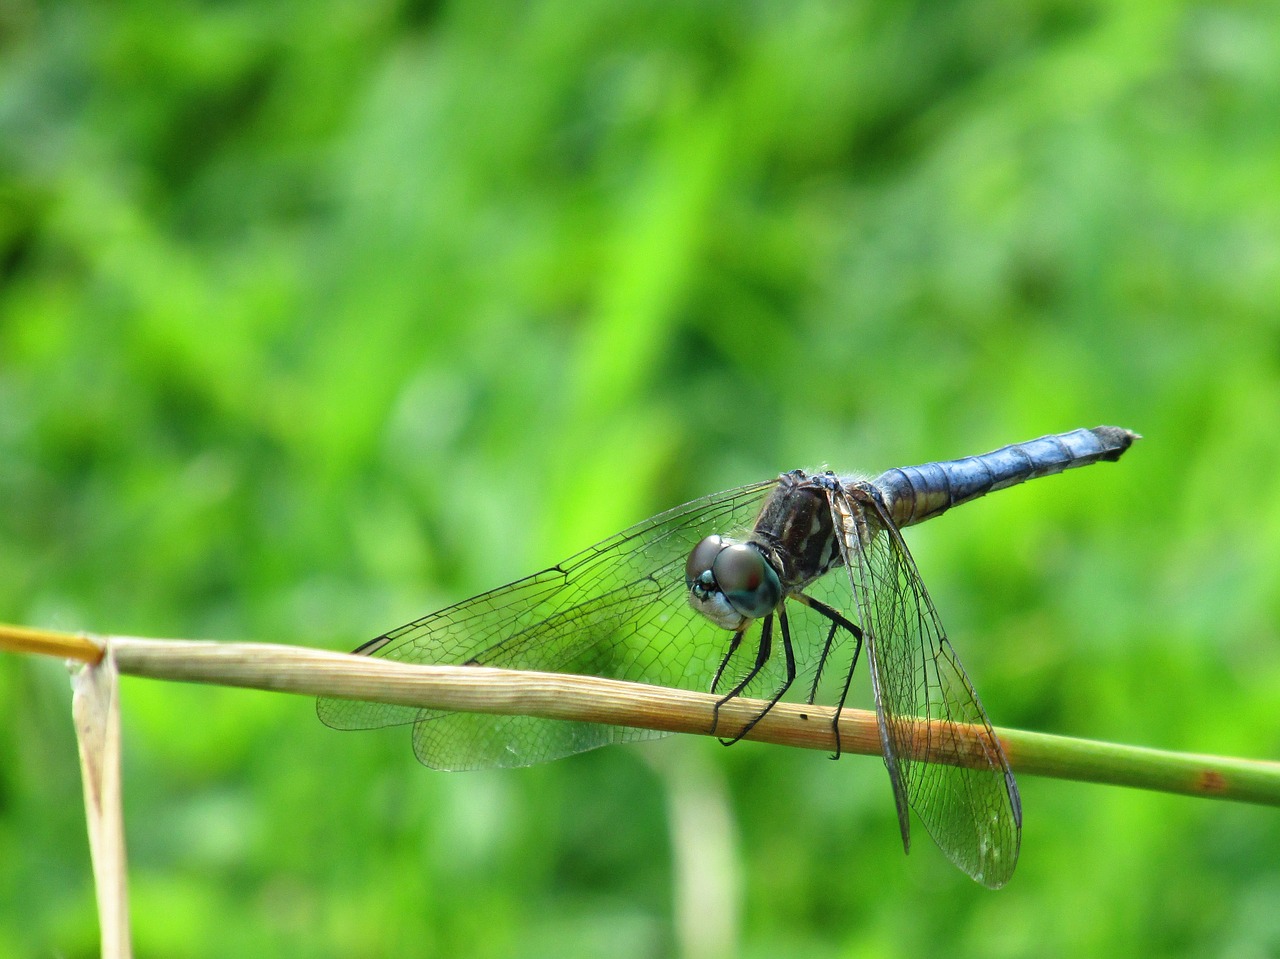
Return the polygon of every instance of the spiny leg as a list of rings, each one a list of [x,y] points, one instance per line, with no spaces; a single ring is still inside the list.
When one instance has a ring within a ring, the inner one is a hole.
[[[830,628],[821,653],[819,657],[813,680],[807,697],[806,702],[811,705],[815,702],[819,685],[839,624],[833,621]]]
[[[759,673],[771,655],[772,639],[773,613],[763,619],[761,638],[755,663],[745,677],[734,686],[730,691],[717,701],[713,708],[713,717],[712,734],[718,727],[719,708],[741,693],[746,687]],[[730,656],[745,630],[735,633],[735,641],[731,647]],[[720,740],[727,745],[740,739],[742,734],[728,741]],[[721,672],[729,659],[727,655],[721,666]]]
[[[851,670],[855,667],[862,647],[862,630],[830,606],[803,593],[793,593],[790,598],[802,603],[829,620],[832,624],[818,662],[816,674],[807,699],[808,704],[814,703],[822,672],[826,665],[836,632],[839,628],[843,628],[855,638],[855,650]]]
[[[731,642],[714,675],[710,688],[711,693],[716,693],[724,672],[732,658],[739,648],[747,626],[734,632]]]
[[[845,703],[863,644],[863,631],[833,608],[822,602],[802,593],[794,593],[791,598],[795,599],[827,618],[832,624],[820,659],[808,702],[812,704],[816,696],[818,683],[832,645],[837,628],[845,628],[855,638],[855,651],[838,700],[832,722],[833,733],[837,749],[831,758],[838,759],[841,752],[839,725],[839,717]]]
[[[790,634],[789,623],[784,606],[778,606],[778,614],[786,671],[784,682],[761,712],[749,721],[737,735],[728,740],[720,740],[725,745],[731,745],[745,736],[781,699],[792,684],[797,673],[793,646]]]

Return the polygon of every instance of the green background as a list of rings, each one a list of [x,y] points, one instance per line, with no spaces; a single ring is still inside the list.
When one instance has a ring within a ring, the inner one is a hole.
[[[0,7],[0,620],[59,628],[347,648],[424,612],[539,568],[665,507],[800,465],[869,471],[973,453],[1050,432],[1111,422],[1146,435],[1124,460],[1001,493],[907,535],[936,604],[996,724],[1192,751],[1280,757],[1280,27],[1262,6],[1177,3],[551,3],[448,5],[381,2],[102,4],[16,1]],[[345,735],[322,728],[306,698],[125,679],[125,794],[136,946],[140,956],[1057,956],[1280,955],[1280,816],[1273,810],[1023,777],[1025,828],[1020,870],[1006,890],[987,892],[952,868],[922,834],[904,859],[880,762],[695,738],[601,751],[528,771],[438,775],[413,762],[407,730]],[[59,662],[0,655],[0,956],[93,956],[96,924],[65,671]]]

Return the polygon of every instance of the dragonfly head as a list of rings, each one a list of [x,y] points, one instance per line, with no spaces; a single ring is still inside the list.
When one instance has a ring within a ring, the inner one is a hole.
[[[713,534],[699,542],[689,555],[686,565],[686,583],[689,590],[689,602],[697,610],[724,629],[740,630],[749,620],[762,617],[773,611],[781,599],[782,591],[778,575],[758,548],[752,544],[744,544]]]

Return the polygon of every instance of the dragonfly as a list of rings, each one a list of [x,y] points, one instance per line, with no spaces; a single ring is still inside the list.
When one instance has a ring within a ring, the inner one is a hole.
[[[698,499],[639,523],[543,571],[421,617],[367,642],[354,653],[417,664],[457,664],[582,674],[717,693],[720,706],[738,696],[762,703],[752,719],[724,743],[736,742],[785,695],[834,705],[835,726],[865,647],[881,743],[905,850],[910,850],[910,810],[914,810],[933,840],[953,863],[981,884],[998,889],[1012,876],[1020,848],[1022,815],[1018,788],[1003,749],[935,610],[900,531],[995,490],[1102,461],[1116,461],[1139,436],[1125,429],[1103,426],[1047,436],[970,457],[888,470],[875,479],[800,470]],[[501,716],[321,697],[317,715],[338,730],[410,725],[415,756],[429,767],[447,770],[526,766],[609,745],[665,736],[654,730],[523,716]],[[975,730],[980,756],[962,761],[956,740],[941,733],[948,723]]]

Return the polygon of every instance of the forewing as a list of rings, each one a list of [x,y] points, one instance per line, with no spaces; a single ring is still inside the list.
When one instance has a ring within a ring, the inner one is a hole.
[[[845,492],[832,492],[832,505],[869,651],[869,661],[885,759],[897,804],[904,845],[909,845],[908,805],[915,810],[933,839],[953,862],[976,880],[993,888],[1003,885],[1014,872],[1020,845],[1021,813],[1019,794],[1006,758],[977,695],[943,629],[902,536],[877,500],[862,501]],[[961,739],[948,734],[946,723],[965,727],[975,735]],[[939,758],[931,763],[913,757],[918,752]],[[961,765],[963,752],[970,762],[977,756],[978,767]]]
[[[683,564],[695,544],[710,532],[731,535],[750,529],[774,480],[710,496],[651,518],[547,570],[416,620],[359,647],[357,653],[419,664],[471,664],[585,674],[694,689],[706,689],[731,636],[697,613],[687,603]],[[414,752],[429,766],[452,769],[529,765],[607,744],[656,737],[653,731],[534,718],[458,713],[324,697],[318,700],[319,718],[332,727],[354,730],[414,722]]]

